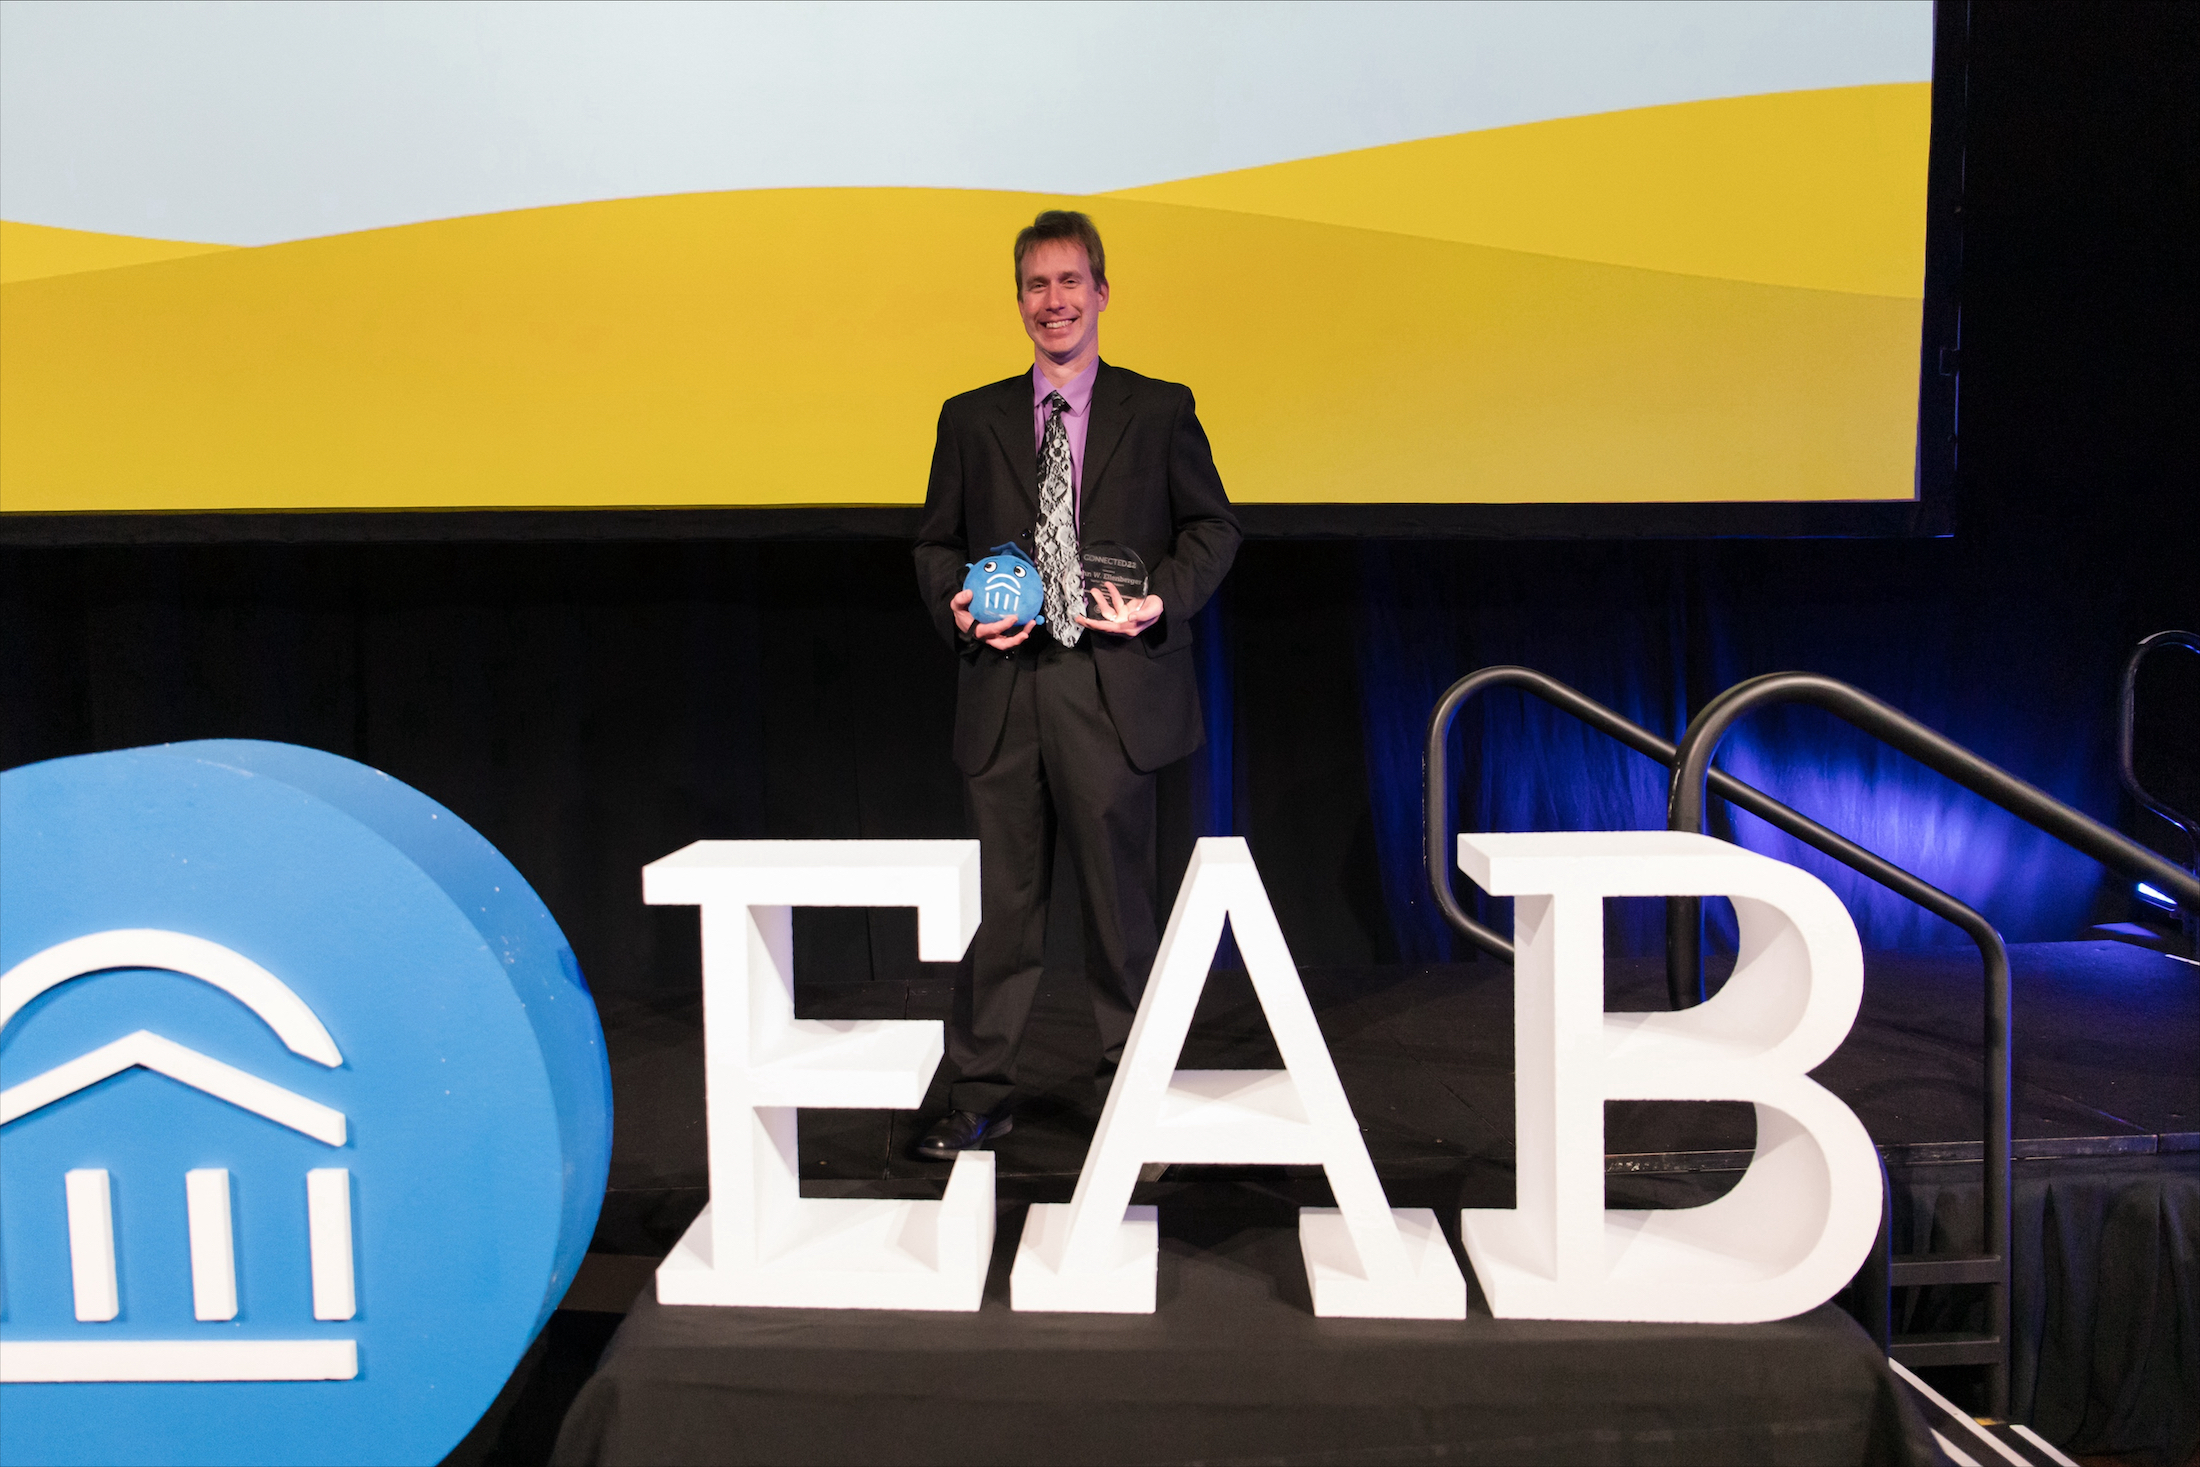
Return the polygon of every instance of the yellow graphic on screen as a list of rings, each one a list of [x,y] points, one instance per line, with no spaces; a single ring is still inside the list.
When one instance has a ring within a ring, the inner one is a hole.
[[[116,268],[225,251],[235,246],[142,238],[0,221],[0,286],[18,281]]]
[[[1263,214],[1603,263],[1813,289],[1922,299],[1929,85],[1920,83],[1810,91],[1640,109],[1436,138],[1133,189],[1109,196]]]
[[[1069,203],[1092,212],[1108,239],[1113,298],[1102,339],[1109,360],[1193,385],[1233,497],[1241,502],[1586,502],[1906,499],[1912,494],[1930,89],[1912,83],[1698,102],[1464,134],[1085,198],[926,189],[786,189],[632,199],[478,216],[242,250],[26,230],[0,233],[0,504],[8,512],[917,504],[941,399],[1029,364],[1013,306],[1008,241],[1038,209]]]

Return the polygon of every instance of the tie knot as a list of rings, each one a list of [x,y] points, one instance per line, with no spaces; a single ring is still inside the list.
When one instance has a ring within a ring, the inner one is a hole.
[[[1069,410],[1069,405],[1066,399],[1058,390],[1050,393],[1046,400],[1046,404],[1054,414],[1058,415]]]

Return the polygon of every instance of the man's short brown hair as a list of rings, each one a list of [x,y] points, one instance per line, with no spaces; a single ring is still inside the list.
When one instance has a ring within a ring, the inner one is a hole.
[[[1046,210],[1037,215],[1033,223],[1019,232],[1014,245],[1014,268],[1017,292],[1021,292],[1023,285],[1023,262],[1030,250],[1042,242],[1065,241],[1079,243],[1087,255],[1094,283],[1104,289],[1107,285],[1104,248],[1098,231],[1092,220],[1083,212],[1063,210]]]

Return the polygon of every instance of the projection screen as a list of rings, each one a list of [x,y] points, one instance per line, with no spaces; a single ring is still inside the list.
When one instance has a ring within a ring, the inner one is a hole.
[[[904,509],[920,501],[940,400],[1029,366],[1014,306],[1009,241],[1043,207],[1083,208],[1104,231],[1112,296],[1101,339],[1108,360],[1192,386],[1230,491],[1258,527],[1373,533],[1530,523],[1565,532],[1927,531],[1951,449],[1952,298],[1945,237],[1958,22],[1938,22],[1930,3],[1627,4],[710,6],[557,4],[226,7],[7,5],[0,31],[0,521],[75,515],[490,510]]]

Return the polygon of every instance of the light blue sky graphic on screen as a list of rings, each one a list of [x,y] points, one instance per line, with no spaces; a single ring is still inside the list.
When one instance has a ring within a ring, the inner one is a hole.
[[[1141,3],[711,4],[506,0],[502,3],[230,5],[12,0],[0,7],[0,215],[23,223],[247,245],[503,210],[640,195],[755,188],[897,186],[1091,193],[1452,133],[1637,107],[1800,89],[1930,80],[1931,0],[1477,0],[1473,3]]]
[[[10,1462],[437,1462],[482,1413],[572,1279],[593,1228],[609,1159],[611,1106],[601,1029],[585,983],[557,924],[515,868],[451,812],[387,775],[330,755],[283,744],[219,740],[53,760],[0,774],[0,972],[60,943],[113,929],[162,929],[224,946],[273,975],[324,1026],[340,1064],[293,1051],[257,1009],[200,977],[146,968],[104,970],[47,987],[0,1027],[0,1086],[16,1087],[140,1030],[343,1116],[339,1146],[145,1067],[127,1070],[7,1121],[0,1138],[0,1410],[0,1458]],[[272,1341],[292,1360],[320,1359],[354,1341],[357,1377],[308,1381],[15,1383],[40,1342]],[[69,1172],[106,1172],[114,1255],[112,1319],[88,1323],[72,1257]],[[202,1318],[186,1171],[227,1170],[235,1317]],[[351,1298],[334,1310],[310,1240],[308,1174],[347,1173],[323,1202],[350,1217]]]

